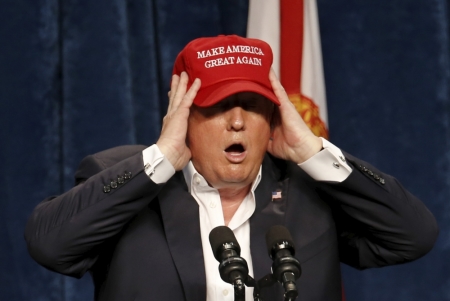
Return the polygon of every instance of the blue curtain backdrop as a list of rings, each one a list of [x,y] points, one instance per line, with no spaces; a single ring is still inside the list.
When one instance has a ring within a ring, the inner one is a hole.
[[[89,276],[77,280],[50,272],[39,266],[28,256],[23,236],[24,225],[33,207],[47,196],[65,191],[73,185],[72,176],[78,163],[85,155],[117,145],[134,143],[151,144],[157,139],[167,102],[166,98],[173,62],[177,54],[187,42],[197,37],[232,33],[245,35],[248,5],[247,0],[121,0],[99,1],[73,0],[0,0],[0,300],[15,301],[92,300],[93,292]],[[360,272],[344,266],[343,271],[347,300],[450,301],[450,181],[449,0],[403,0],[381,1],[318,0],[329,114],[331,141],[345,150],[368,161],[399,178],[404,185],[423,200],[437,217],[441,230],[437,244],[431,253],[414,263]]]

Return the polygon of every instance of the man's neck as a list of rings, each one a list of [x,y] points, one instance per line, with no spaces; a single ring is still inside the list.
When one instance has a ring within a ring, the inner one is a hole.
[[[243,201],[249,192],[251,188],[251,184],[247,186],[242,188],[229,188],[219,189],[219,193],[221,201],[225,225],[227,226]]]

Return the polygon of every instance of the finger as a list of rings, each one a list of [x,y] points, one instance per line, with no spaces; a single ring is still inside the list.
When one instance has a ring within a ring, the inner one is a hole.
[[[176,74],[173,74],[172,77],[170,89],[171,94],[174,95],[175,95],[175,92],[179,84],[180,78],[180,76]]]
[[[169,98],[169,102],[167,112],[168,113],[170,112],[173,106],[173,98],[175,97],[176,91],[177,88],[179,84],[180,78],[178,75],[174,74],[172,77],[170,90],[168,94]]]
[[[186,72],[183,71],[180,76],[180,78],[177,88],[176,86],[175,94],[172,101],[172,106],[171,110],[174,111],[176,110],[183,99],[186,93],[188,81],[189,81],[189,78]]]
[[[276,96],[280,102],[281,106],[285,103],[288,102],[290,103],[288,96],[284,88],[281,84],[281,83],[278,79],[273,69],[271,68],[269,75],[269,79],[273,90]]]
[[[197,93],[201,86],[201,80],[198,78],[196,78],[191,86],[185,95],[181,104],[179,105],[182,106],[184,108],[189,108],[192,104],[197,94]]]

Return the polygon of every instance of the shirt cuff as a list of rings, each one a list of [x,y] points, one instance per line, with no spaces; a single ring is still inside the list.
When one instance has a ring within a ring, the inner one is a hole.
[[[325,139],[321,137],[323,144],[323,150],[319,152],[306,161],[298,165],[314,179],[318,181],[341,182],[345,180],[351,173],[352,169],[346,162],[346,160],[341,150],[337,147]]]
[[[161,152],[157,145],[153,143],[153,145],[147,148],[142,151],[144,168],[145,172],[154,183],[159,184],[167,182],[175,173],[175,169],[170,162]]]

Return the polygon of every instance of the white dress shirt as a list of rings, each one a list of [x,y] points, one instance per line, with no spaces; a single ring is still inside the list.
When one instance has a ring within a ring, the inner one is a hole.
[[[199,205],[200,228],[205,268],[207,291],[207,301],[234,301],[234,293],[232,285],[224,282],[220,277],[218,269],[219,263],[214,257],[209,241],[209,233],[215,227],[224,225],[224,220],[221,202],[218,190],[209,186],[203,176],[198,173],[191,162],[182,170],[190,193]],[[350,174],[352,169],[346,162],[341,150],[323,138],[323,150],[298,166],[305,171],[314,179],[318,181],[343,182]],[[248,262],[249,275],[253,277],[253,268],[250,250],[250,225],[249,220],[256,207],[256,202],[254,192],[262,177],[261,166],[259,172],[253,183],[250,191],[243,201],[230,221],[228,226],[233,231],[241,248],[241,256]],[[166,183],[175,172],[173,167],[160,151],[156,145],[152,145],[143,151],[144,170],[155,183]],[[246,300],[253,300],[253,288],[246,288]]]

